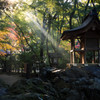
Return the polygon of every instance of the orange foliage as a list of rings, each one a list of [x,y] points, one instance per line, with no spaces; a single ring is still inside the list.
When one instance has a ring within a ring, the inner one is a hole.
[[[16,31],[15,32],[15,27],[9,28],[11,27],[4,29],[7,31],[0,31],[0,48],[1,52],[0,50],[0,55],[4,56],[5,54],[6,56],[6,52],[7,48],[8,50],[12,49],[10,50],[14,51],[16,50],[16,46],[19,45],[18,42],[19,44],[17,36],[18,35]],[[5,52],[2,51],[3,49],[4,51]]]

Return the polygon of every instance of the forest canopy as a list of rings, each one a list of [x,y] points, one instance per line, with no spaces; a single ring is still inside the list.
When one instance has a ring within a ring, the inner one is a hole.
[[[98,0],[1,0],[0,3],[0,51],[1,57],[6,55],[10,53],[7,52],[11,52],[14,55],[16,60],[23,62],[30,63],[32,63],[34,59],[44,63],[49,64],[50,63],[48,57],[49,57],[49,53],[59,53],[63,55],[65,60],[62,60],[69,62],[69,55],[70,45],[70,41],[60,41],[61,33],[62,35],[63,31],[71,29],[76,27],[80,25],[88,13],[95,7],[98,13],[98,16],[100,16],[100,10],[99,12],[100,6],[100,1]]]

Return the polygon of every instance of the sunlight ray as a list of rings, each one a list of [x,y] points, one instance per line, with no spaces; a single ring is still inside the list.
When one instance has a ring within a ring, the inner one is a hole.
[[[12,4],[16,2],[18,2],[18,0],[7,0],[8,2]]]
[[[33,15],[32,14],[27,12],[26,15],[27,13],[28,18],[30,18],[35,25],[41,30],[39,31],[43,31],[42,32],[47,39],[48,37],[49,42],[50,41],[56,48],[58,44],[57,43],[53,38],[53,37],[50,36],[46,30],[42,27],[41,26],[38,22],[36,22],[37,17]]]
[[[58,46],[58,44],[53,38],[49,33],[48,35],[48,32],[42,27],[41,26],[36,20],[37,18],[39,22],[40,21],[37,17],[30,12],[27,12],[26,14],[29,19],[30,20],[35,24],[44,35],[47,39],[48,37],[48,39],[57,50],[61,55],[63,51],[64,54],[66,52]]]

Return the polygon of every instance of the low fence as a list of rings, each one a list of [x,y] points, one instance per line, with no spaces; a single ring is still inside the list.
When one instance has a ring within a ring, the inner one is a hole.
[[[22,66],[18,65],[14,66],[15,65],[4,67],[6,66],[0,66],[0,72],[8,72],[12,73],[10,72],[15,73],[27,73],[27,70],[29,69],[31,74],[32,72],[34,74],[35,72],[35,74],[40,72],[40,69],[38,64],[33,64],[33,66],[27,66],[27,64],[25,64]],[[29,67],[30,68],[28,68],[28,67]]]

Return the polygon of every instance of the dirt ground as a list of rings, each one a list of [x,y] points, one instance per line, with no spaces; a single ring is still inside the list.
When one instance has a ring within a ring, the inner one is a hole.
[[[4,82],[10,86],[18,80],[22,79],[21,78],[20,76],[16,75],[12,75],[4,74],[0,74],[0,79],[4,81]]]

